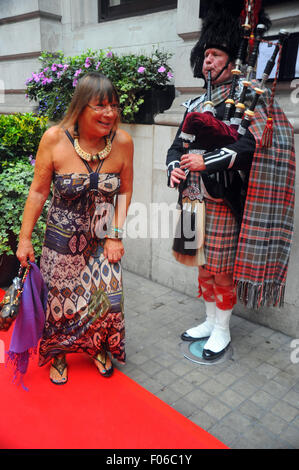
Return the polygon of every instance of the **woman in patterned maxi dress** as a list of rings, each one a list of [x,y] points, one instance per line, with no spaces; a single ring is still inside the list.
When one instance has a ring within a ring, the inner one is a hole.
[[[67,382],[66,353],[85,352],[92,358],[102,376],[109,377],[114,370],[110,355],[121,363],[125,362],[125,339],[121,263],[124,250],[120,236],[132,195],[133,167],[133,145],[131,137],[123,130],[117,128],[119,117],[119,102],[116,90],[107,78],[96,72],[90,72],[79,81],[66,116],[60,125],[49,128],[42,137],[36,158],[34,177],[25,206],[17,253],[21,266],[27,266],[27,260],[34,261],[34,254],[31,242],[31,233],[53,185],[53,195],[49,211],[40,265],[41,271],[48,288],[48,298],[45,327],[39,350],[39,366],[51,361],[50,378],[53,383],[60,384]],[[89,158],[98,154],[97,160]],[[108,136],[112,144],[110,151]]]

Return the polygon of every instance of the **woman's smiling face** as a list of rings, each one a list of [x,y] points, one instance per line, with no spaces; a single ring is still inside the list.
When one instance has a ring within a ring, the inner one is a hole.
[[[89,128],[89,130],[92,134],[96,134],[100,136],[108,135],[111,131],[115,123],[119,113],[119,107],[116,99],[111,102],[106,98],[100,101],[98,98],[93,98],[87,105],[81,114],[81,118]]]

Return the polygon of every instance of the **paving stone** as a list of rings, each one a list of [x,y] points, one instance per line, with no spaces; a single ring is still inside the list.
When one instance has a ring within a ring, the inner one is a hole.
[[[148,359],[149,358],[145,355],[141,353],[138,353],[131,357],[131,361],[136,364],[139,365],[145,363]]]
[[[200,411],[195,414],[193,414],[188,418],[203,429],[207,431],[209,431],[212,426],[217,422],[217,420],[203,411]]]
[[[219,420],[221,419],[232,410],[226,405],[217,399],[215,398],[214,398],[207,402],[207,403],[205,407],[205,412],[206,412]]]
[[[264,410],[268,410],[272,408],[277,402],[277,399],[268,393],[263,390],[258,390],[251,398],[252,401],[260,407],[264,409]]]
[[[173,406],[173,404],[181,398],[181,394],[177,392],[169,387],[165,387],[165,388],[159,390],[156,394],[156,396],[165,402],[172,406]]]
[[[218,439],[222,442],[229,447],[231,446],[238,436],[238,431],[233,429],[228,426],[221,424],[219,425],[215,425],[209,429],[209,432]]]
[[[194,412],[194,404],[190,403],[190,402],[183,398],[181,398],[181,399],[175,402],[172,406],[173,408],[185,416],[189,418]]]
[[[268,338],[272,336],[273,334],[273,330],[267,327],[263,326],[258,326],[255,330],[255,334],[259,335],[265,338]]]
[[[161,371],[156,374],[155,373],[155,378],[160,384],[164,385],[168,385],[175,382],[178,378],[178,376],[170,371],[166,369]]]
[[[272,409],[272,413],[273,413],[289,422],[295,419],[299,414],[299,412],[297,408],[295,408],[282,400],[280,400]]]
[[[292,390],[290,390],[284,397],[283,399],[288,403],[293,406],[299,409],[299,393]]]
[[[290,365],[290,354],[286,352],[280,352],[282,351],[271,354],[271,356],[266,359],[266,362],[271,365],[272,365],[283,372],[286,368],[286,367]]]
[[[140,365],[140,369],[146,373],[149,377],[155,376],[156,373],[162,369],[162,368],[161,364],[152,359],[145,362]]]
[[[173,383],[169,385],[169,388],[179,393],[183,396],[194,390],[194,386],[187,380],[182,379],[178,379]]]
[[[283,439],[289,443],[294,449],[298,449],[299,447],[299,432],[298,428],[294,427],[295,426],[289,425],[283,432]]]
[[[206,381],[201,385],[201,389],[205,391],[210,394],[210,395],[219,397],[222,393],[227,387],[223,384],[219,382],[214,379],[210,379]]]
[[[184,357],[180,335],[186,329],[199,323],[205,318],[203,301],[188,296],[126,271],[124,275],[127,365],[116,365],[120,370],[146,389],[233,449],[299,449],[299,365],[291,360],[291,338],[270,328],[262,326],[236,315],[232,316],[231,325],[233,357],[229,360],[219,364],[202,365],[188,360]]]
[[[258,389],[258,387],[254,384],[253,384],[249,382],[247,377],[247,380],[243,380],[243,377],[236,382],[232,384],[231,389],[238,393],[239,393],[246,398],[248,398],[252,396]]]
[[[265,413],[264,409],[257,405],[257,404],[250,400],[245,400],[247,401],[243,401],[239,408],[240,413],[241,412],[245,415],[252,420],[256,422],[261,419],[261,418]]]
[[[261,417],[260,421],[263,425],[265,427],[273,433],[277,435],[279,435],[284,432],[284,431],[288,426],[288,422],[270,412],[265,414],[265,415]]]
[[[283,372],[281,372],[275,376],[273,380],[285,387],[290,389],[297,383],[298,377],[297,378],[287,372],[281,371]]]
[[[177,375],[181,377],[184,376],[190,372],[194,370],[194,365],[191,361],[187,360],[183,361],[180,361],[175,363],[170,366],[170,370],[174,372]]]
[[[229,407],[234,408],[241,404],[245,399],[246,398],[242,396],[234,391],[230,389],[228,389],[224,391],[219,395],[219,399],[224,403],[229,406]]]
[[[281,398],[281,397],[285,396],[285,395],[289,389],[278,383],[273,380],[269,380],[268,382],[263,385],[262,389],[272,395],[277,398]]]
[[[161,384],[160,384],[155,380],[150,377],[147,377],[149,378],[143,380],[142,385],[145,389],[152,393],[156,395],[161,392]]]
[[[192,386],[196,388],[206,381],[210,379],[209,378],[202,370],[202,368],[197,368],[199,367],[195,368],[183,377],[183,381],[184,379],[187,380],[190,384],[191,382]]]
[[[252,419],[240,412],[235,410],[233,411],[230,410],[230,412],[226,414],[227,415],[223,418],[221,423],[226,425],[233,429],[237,429],[239,433],[243,433],[252,423]]]
[[[273,449],[277,448],[277,439],[263,427],[257,424],[258,425],[253,425],[247,430],[245,439],[241,439],[237,442],[234,443],[235,448],[240,449]]]
[[[211,401],[212,397],[210,394],[200,388],[201,389],[193,390],[186,395],[184,396],[187,400],[195,405],[197,409],[200,408],[205,409],[206,404],[210,401]]]
[[[266,363],[262,363],[261,365],[257,367],[256,372],[261,375],[267,377],[265,378],[270,379],[274,377],[279,373],[279,369]]]

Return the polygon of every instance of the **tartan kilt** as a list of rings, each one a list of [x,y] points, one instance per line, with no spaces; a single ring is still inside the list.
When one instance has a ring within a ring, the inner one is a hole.
[[[239,233],[239,227],[230,209],[221,201],[217,202],[205,198],[205,240],[204,244],[206,264],[203,267],[212,274],[226,274],[233,273],[236,254],[237,250]]]

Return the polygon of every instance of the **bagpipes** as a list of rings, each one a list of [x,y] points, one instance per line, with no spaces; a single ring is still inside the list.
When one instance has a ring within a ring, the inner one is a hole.
[[[180,137],[183,141],[184,148],[188,149],[191,143],[196,141],[200,142],[200,149],[204,151],[211,151],[217,148],[233,143],[245,134],[251,123],[255,114],[255,108],[261,96],[265,91],[265,84],[269,77],[274,67],[278,53],[281,57],[282,47],[289,34],[286,30],[280,30],[277,43],[272,54],[265,67],[260,85],[253,88],[254,94],[252,101],[247,110],[245,110],[245,103],[247,91],[253,86],[251,82],[258,56],[259,46],[262,41],[272,45],[271,41],[265,41],[263,38],[266,28],[263,24],[259,24],[253,29],[249,22],[251,11],[252,2],[247,2],[246,20],[242,26],[243,33],[235,62],[235,67],[232,71],[233,77],[228,97],[225,102],[225,106],[224,117],[222,121],[216,118],[214,106],[211,98],[212,88],[212,82],[210,70],[208,73],[207,82],[206,100],[203,105],[203,112],[192,112],[188,113],[184,121]],[[242,82],[242,90],[239,99],[235,102],[235,94],[241,73],[241,68],[243,64],[242,60],[250,43],[252,46],[247,65],[245,78]],[[268,117],[261,143],[264,146],[270,146],[272,142],[272,118]],[[280,60],[279,56],[276,78],[277,78]],[[277,84],[275,78],[273,87]]]

